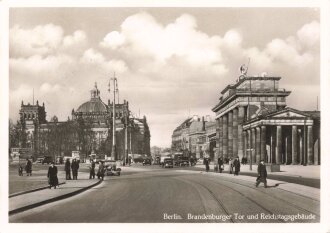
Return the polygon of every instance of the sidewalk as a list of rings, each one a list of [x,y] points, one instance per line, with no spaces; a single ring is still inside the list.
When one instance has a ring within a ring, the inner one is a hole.
[[[298,177],[307,178],[320,179],[320,166],[312,165],[308,166],[296,165],[281,165],[280,168],[280,172],[269,172],[268,170],[268,174],[279,175],[283,176]],[[257,165],[252,165],[252,171],[250,170],[250,166],[249,164],[243,165],[241,163],[240,172],[251,173],[256,174],[257,172]],[[205,169],[205,165],[199,164],[194,167]],[[230,165],[226,164],[225,165],[224,172],[229,171],[229,166]],[[210,165],[211,172],[214,168],[214,164],[212,162]]]
[[[267,179],[267,184],[269,188],[273,188],[280,189],[287,191],[316,200],[316,201],[320,201],[320,189],[302,185],[288,182],[271,179]],[[229,181],[232,181],[232,179],[246,181],[251,183],[251,187],[255,187],[256,179],[255,177],[243,175],[235,176],[233,174],[223,173],[207,172],[203,171],[183,170],[177,170],[177,171],[185,173],[195,173],[193,174],[199,173],[204,175],[208,175],[216,177],[220,177],[224,178]],[[264,189],[263,184],[262,182],[257,189]]]
[[[78,173],[78,180],[64,180],[64,172],[60,171],[58,176],[59,178],[59,183],[65,183],[56,188],[49,189],[47,186],[39,187],[38,191],[31,191],[22,192],[15,196],[9,198],[9,215],[19,213],[27,210],[33,208],[46,204],[59,200],[70,197],[93,187],[101,183],[101,180],[95,179],[89,179],[89,173],[84,172]],[[41,191],[40,188],[44,188]]]

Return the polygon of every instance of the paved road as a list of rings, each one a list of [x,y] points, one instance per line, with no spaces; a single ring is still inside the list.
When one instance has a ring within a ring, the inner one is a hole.
[[[266,189],[262,187],[255,188],[254,183],[246,181],[204,173],[193,172],[177,169],[162,169],[156,166],[145,168],[139,172],[139,166],[134,171],[120,177],[109,177],[100,185],[84,193],[68,199],[43,206],[10,217],[10,222],[48,222],[65,223],[88,222],[99,223],[118,222],[122,223],[133,222],[159,222],[163,223],[170,222],[269,222],[287,222],[282,219],[273,219],[280,214],[284,217],[298,216],[297,214],[308,216],[314,216],[316,220],[298,220],[294,222],[319,222],[320,205],[319,201],[274,187]]]

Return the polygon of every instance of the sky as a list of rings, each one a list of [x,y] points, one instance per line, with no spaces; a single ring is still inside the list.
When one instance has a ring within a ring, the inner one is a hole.
[[[194,115],[215,115],[211,110],[218,102],[221,92],[227,85],[235,83],[239,75],[239,67],[251,58],[248,75],[259,75],[265,72],[270,76],[281,76],[280,87],[293,92],[287,99],[287,105],[300,110],[317,110],[317,100],[320,96],[320,29],[319,9],[309,8],[180,8],[10,8],[9,48],[10,52],[9,65],[9,116],[13,121],[17,120],[21,101],[32,103],[34,89],[34,99],[45,103],[48,121],[54,114],[61,120],[65,120],[71,115],[71,111],[90,99],[90,91],[96,81],[104,102],[113,97],[107,91],[108,81],[115,73],[117,77],[121,103],[125,99],[129,102],[131,111],[137,116],[146,116],[151,132],[151,146],[170,147],[172,131],[188,117]]]

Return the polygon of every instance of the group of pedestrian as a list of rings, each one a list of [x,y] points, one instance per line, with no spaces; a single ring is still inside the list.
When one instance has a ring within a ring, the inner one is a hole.
[[[234,173],[235,176],[239,176],[238,175],[240,171],[240,162],[238,157],[233,160],[231,157],[228,161],[229,169],[229,173],[232,174]],[[218,163],[219,173],[222,173],[224,169],[225,160],[221,157],[219,158],[218,159]]]
[[[258,174],[256,181],[256,187],[258,187],[260,183],[264,183],[264,187],[267,188],[267,173],[266,166],[263,159],[259,162],[257,170]],[[229,168],[229,172],[230,174],[234,173],[235,176],[239,176],[238,175],[240,171],[240,164],[239,157],[236,157],[233,161],[231,158],[228,160]],[[224,169],[224,161],[222,157],[221,156],[218,160],[219,171],[221,174]],[[245,159],[244,162],[246,161]]]
[[[74,158],[72,161],[72,163],[70,163],[70,159],[68,158],[65,163],[66,180],[71,180],[71,171],[72,169],[72,174],[73,180],[77,180],[79,167],[79,161],[78,161]]]
[[[18,170],[18,174],[19,176],[23,176],[23,170],[24,170],[25,170],[27,176],[32,176],[32,163],[30,159],[26,159],[26,163],[23,169],[23,167],[21,163],[19,163]]]

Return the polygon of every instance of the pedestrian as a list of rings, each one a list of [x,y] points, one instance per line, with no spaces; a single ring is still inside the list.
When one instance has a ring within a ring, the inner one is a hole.
[[[25,168],[27,175],[27,176],[31,176],[32,174],[32,163],[29,159],[25,159],[27,160]]]
[[[67,158],[65,164],[66,179],[67,180],[71,180],[71,167],[70,160],[71,159]]]
[[[19,164],[18,170],[19,176],[23,176],[23,168],[21,164]]]
[[[231,157],[228,162],[229,166],[229,173],[232,174],[233,172],[233,161]]]
[[[74,158],[71,165],[72,173],[73,176],[73,180],[77,180],[79,166],[79,162]]]
[[[264,183],[264,187],[267,188],[267,172],[266,167],[264,163],[264,160],[261,160],[258,166],[258,176],[256,182],[256,186],[257,188],[261,181],[262,182]]]
[[[91,178],[95,179],[95,164],[94,160],[92,160],[89,169],[90,167],[90,174],[89,179],[93,179]]]
[[[210,171],[209,170],[209,159],[207,158],[205,158],[204,161],[206,169],[206,172]]]
[[[238,176],[238,174],[240,171],[240,164],[239,157],[235,158],[235,159],[233,163],[234,171],[234,175],[237,176]]]
[[[101,177],[103,181],[104,180],[104,176],[105,170],[104,163],[105,162],[101,161],[100,160],[97,174],[98,179],[101,179]]]
[[[51,164],[48,170],[48,175],[47,173],[48,180],[50,187],[49,185],[50,190],[52,186],[53,187],[56,189],[56,186],[59,186],[58,178],[57,175],[58,171],[56,166],[55,166],[54,162],[51,162]]]
[[[219,171],[221,174],[224,169],[224,162],[222,157],[218,158],[218,160]]]

